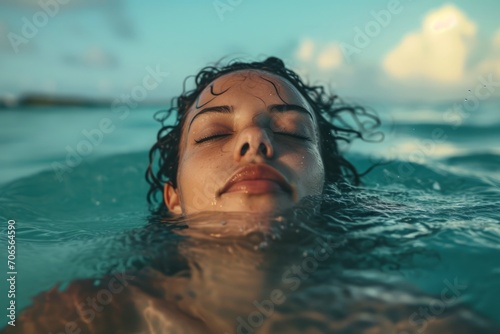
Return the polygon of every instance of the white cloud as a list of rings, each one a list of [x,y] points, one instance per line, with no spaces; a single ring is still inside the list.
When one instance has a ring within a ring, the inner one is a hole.
[[[333,44],[326,47],[319,55],[317,59],[317,66],[321,69],[327,70],[332,69],[339,66],[342,62],[342,52],[337,44]]]
[[[296,53],[297,58],[302,61],[308,61],[312,58],[314,49],[314,42],[310,39],[306,39],[301,42],[301,43]]]
[[[307,38],[307,39],[302,40],[295,54],[297,59],[303,63],[302,65],[306,65],[312,69],[329,70],[339,67],[342,63],[342,58],[343,56],[338,43],[332,42],[327,44],[319,45],[311,39]]]
[[[481,22],[470,19],[459,9],[451,4],[432,10],[422,18],[421,27],[417,30],[410,32],[396,44],[392,50],[388,49],[385,57],[378,64],[363,62],[353,64],[346,61],[338,44],[332,40],[321,41],[311,38],[302,40],[295,50],[295,68],[301,75],[326,82],[341,96],[354,97],[360,96],[377,101],[389,100],[400,101],[447,101],[465,98],[468,90],[477,86],[479,77],[490,78],[496,83],[500,81],[500,28],[496,31],[486,45],[477,32]],[[494,94],[500,94],[498,88]]]
[[[399,45],[389,52],[383,61],[383,67],[387,73],[398,79],[424,78],[448,83],[463,79],[466,68],[466,61],[472,49],[472,45],[477,29],[475,23],[468,19],[463,12],[453,5],[446,5],[425,15],[420,31],[410,33],[405,36]]]
[[[495,50],[500,51],[500,29],[498,29],[493,39],[493,46]]]

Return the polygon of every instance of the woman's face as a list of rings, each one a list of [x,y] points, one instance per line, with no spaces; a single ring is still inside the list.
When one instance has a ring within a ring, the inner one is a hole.
[[[285,209],[296,203],[305,196],[322,194],[324,180],[324,170],[319,147],[319,136],[315,114],[305,98],[287,81],[270,73],[254,70],[242,70],[225,75],[217,79],[204,89],[185,116],[180,143],[177,188],[173,188],[170,183],[165,184],[164,199],[170,211],[180,214],[189,214],[202,211],[253,212],[261,213]]]

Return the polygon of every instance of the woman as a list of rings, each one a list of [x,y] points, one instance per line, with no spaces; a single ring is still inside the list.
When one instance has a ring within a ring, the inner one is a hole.
[[[208,67],[200,71],[195,79],[196,88],[174,99],[172,108],[160,117],[164,125],[158,133],[158,140],[150,152],[150,161],[147,178],[151,185],[149,199],[153,203],[157,194],[163,193],[163,201],[157,209],[178,215],[186,215],[201,211],[250,212],[269,212],[288,208],[307,196],[322,194],[326,184],[338,183],[349,180],[359,183],[359,175],[353,165],[345,159],[339,151],[337,142],[341,140],[349,142],[353,137],[362,137],[362,131],[367,131],[366,124],[357,120],[362,115],[371,122],[370,130],[379,125],[378,119],[359,107],[352,107],[342,104],[335,95],[328,95],[322,86],[307,86],[298,75],[285,67],[279,58],[271,57],[264,61],[248,63],[236,62],[224,67]],[[344,124],[341,128],[343,113],[350,114],[361,129],[355,129]],[[175,125],[165,125],[173,111],[177,112]],[[158,155],[158,168],[153,168]]]

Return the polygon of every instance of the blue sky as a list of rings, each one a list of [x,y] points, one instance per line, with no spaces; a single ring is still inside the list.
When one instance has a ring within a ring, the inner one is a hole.
[[[339,93],[349,97],[387,100],[396,99],[456,99],[478,84],[478,76],[491,77],[493,82],[500,81],[500,2],[494,0],[449,2],[424,0],[401,0],[397,6],[388,1],[363,0],[350,2],[329,1],[199,0],[184,1],[54,0],[3,0],[0,7],[0,96],[12,97],[28,92],[114,98],[131,91],[147,74],[146,67],[157,68],[169,73],[157,88],[148,92],[147,99],[164,100],[180,92],[184,78],[195,73],[202,67],[223,57],[259,59],[269,55],[281,56],[290,66],[311,79],[330,84]],[[40,3],[59,4],[53,17],[44,14]],[[364,44],[356,44],[356,31],[365,31],[372,29]],[[382,12],[392,14],[382,25],[375,20],[373,14]],[[25,36],[27,21],[35,24],[37,31],[30,36]],[[348,55],[345,47],[356,47],[358,52]],[[15,46],[13,40],[20,36],[24,41]],[[391,13],[390,8],[397,8],[397,13]]]

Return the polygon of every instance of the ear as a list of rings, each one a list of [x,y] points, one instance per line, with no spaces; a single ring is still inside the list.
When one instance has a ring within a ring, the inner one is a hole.
[[[182,210],[180,204],[179,196],[177,193],[177,191],[170,182],[166,182],[164,186],[164,200],[166,205],[170,212],[172,212],[176,214],[182,214]]]

